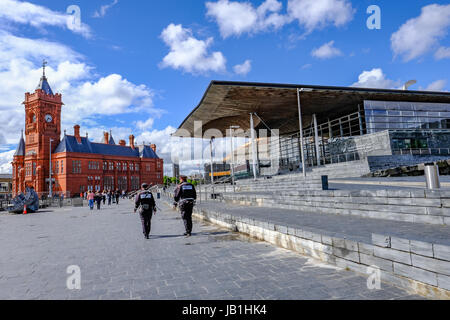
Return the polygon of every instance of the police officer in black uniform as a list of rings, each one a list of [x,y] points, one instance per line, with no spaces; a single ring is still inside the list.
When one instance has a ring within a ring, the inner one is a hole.
[[[156,214],[156,205],[155,200],[152,193],[148,189],[149,185],[145,183],[142,186],[142,191],[136,196],[135,201],[135,207],[134,211],[135,213],[139,210],[141,220],[143,229],[143,232],[146,239],[149,239],[151,228],[151,220],[154,212]]]
[[[177,187],[174,194],[175,206],[179,206],[182,217],[185,227],[186,231],[185,236],[190,237],[192,232],[193,223],[192,222],[192,217],[193,209],[197,196],[196,191],[194,185],[187,182],[187,176],[180,176],[181,183]]]

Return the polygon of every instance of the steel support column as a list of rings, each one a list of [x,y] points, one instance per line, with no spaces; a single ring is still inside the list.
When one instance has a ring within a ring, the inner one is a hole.
[[[213,144],[214,138],[211,138],[210,143],[210,157],[211,173],[211,177],[212,193],[214,193],[214,176],[213,159]]]
[[[300,141],[300,149],[301,159],[303,171],[303,176],[306,177],[306,167],[304,150],[304,146],[303,127],[303,121],[301,107],[301,94],[300,96],[301,90],[297,88],[298,106],[299,121]]]
[[[257,168],[257,150],[256,145],[257,141],[256,141],[254,125],[253,113],[250,113],[250,121],[251,139],[252,151],[253,167],[254,179],[256,180],[258,175]]]
[[[315,113],[313,116],[314,127],[315,143],[316,154],[317,166],[320,166],[321,164],[321,155],[320,146],[319,135],[317,117]]]

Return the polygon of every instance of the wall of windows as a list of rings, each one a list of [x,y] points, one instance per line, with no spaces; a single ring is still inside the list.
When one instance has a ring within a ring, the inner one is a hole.
[[[127,181],[127,177],[121,176],[119,177],[118,178],[118,189],[121,190],[126,191],[128,188]]]
[[[131,189],[134,190],[139,190],[140,188],[140,178],[137,176],[132,176],[131,179]]]
[[[114,187],[114,177],[112,176],[105,176],[104,179],[104,188],[107,190],[112,190],[116,189]]]
[[[27,163],[26,162],[25,167],[26,176],[31,176],[32,174],[32,165],[31,163]]]
[[[81,165],[81,161],[79,160],[73,160],[72,163],[72,173],[77,174],[81,173],[82,172],[81,167],[82,169]]]
[[[89,161],[88,164],[88,169],[91,170],[98,170],[100,169],[100,165],[99,162],[91,161]]]
[[[406,102],[372,101],[364,101],[366,126],[368,134],[386,130],[417,129],[437,130],[450,129],[450,104],[428,103]]]

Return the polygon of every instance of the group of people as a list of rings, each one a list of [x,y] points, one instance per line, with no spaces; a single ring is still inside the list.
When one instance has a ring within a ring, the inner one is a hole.
[[[112,203],[117,203],[115,204],[119,205],[120,198],[122,194],[119,190],[115,191],[106,191],[106,190],[101,193],[100,192],[96,192],[94,193],[91,189],[86,195],[86,200],[88,200],[90,210],[94,210],[95,203],[97,206],[97,210],[101,210],[101,204],[106,205],[106,201],[108,201],[108,206],[112,206]]]
[[[192,227],[193,229],[192,216],[193,210],[197,196],[196,190],[193,184],[187,182],[187,176],[181,176],[180,179],[181,183],[177,187],[174,194],[174,205],[179,207],[185,228],[184,236],[189,237],[192,235]],[[152,216],[157,212],[156,202],[152,192],[148,189],[152,186],[146,183],[144,183],[140,192],[136,195],[134,212],[139,212],[143,230],[144,238],[149,239],[150,237]],[[97,210],[101,210],[101,204],[106,205],[106,200],[108,200],[109,207],[113,201],[118,205],[122,194],[117,190],[116,192],[110,191],[104,191],[103,193],[91,191],[87,193],[86,198],[89,203],[90,210],[94,210],[95,203],[97,205]]]
[[[181,183],[176,188],[174,196],[174,205],[179,207],[186,231],[183,236],[190,237],[193,229],[192,217],[193,210],[197,196],[194,185],[187,182],[187,176],[181,176],[180,179]],[[150,186],[144,182],[141,192],[136,195],[134,212],[140,211],[139,212],[142,224],[144,237],[148,240],[150,238],[151,224],[152,217],[157,211],[155,199],[151,191],[148,190]]]

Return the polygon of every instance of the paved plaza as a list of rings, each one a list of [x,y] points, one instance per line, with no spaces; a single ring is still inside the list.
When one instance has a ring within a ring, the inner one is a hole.
[[[289,300],[360,299],[370,300],[391,299],[422,299],[401,289],[383,284],[381,290],[370,291],[367,287],[367,278],[348,271],[325,265],[293,252],[223,230],[211,225],[195,222],[194,236],[190,238],[183,237],[183,224],[177,212],[159,202],[159,207],[163,210],[154,218],[151,240],[144,240],[138,215],[132,213],[132,203],[125,199],[120,206],[114,206],[92,212],[85,208],[48,209],[32,215],[0,215],[0,299],[84,299],[209,300]],[[74,265],[81,268],[81,290],[68,290],[66,283],[69,276],[67,268]]]

